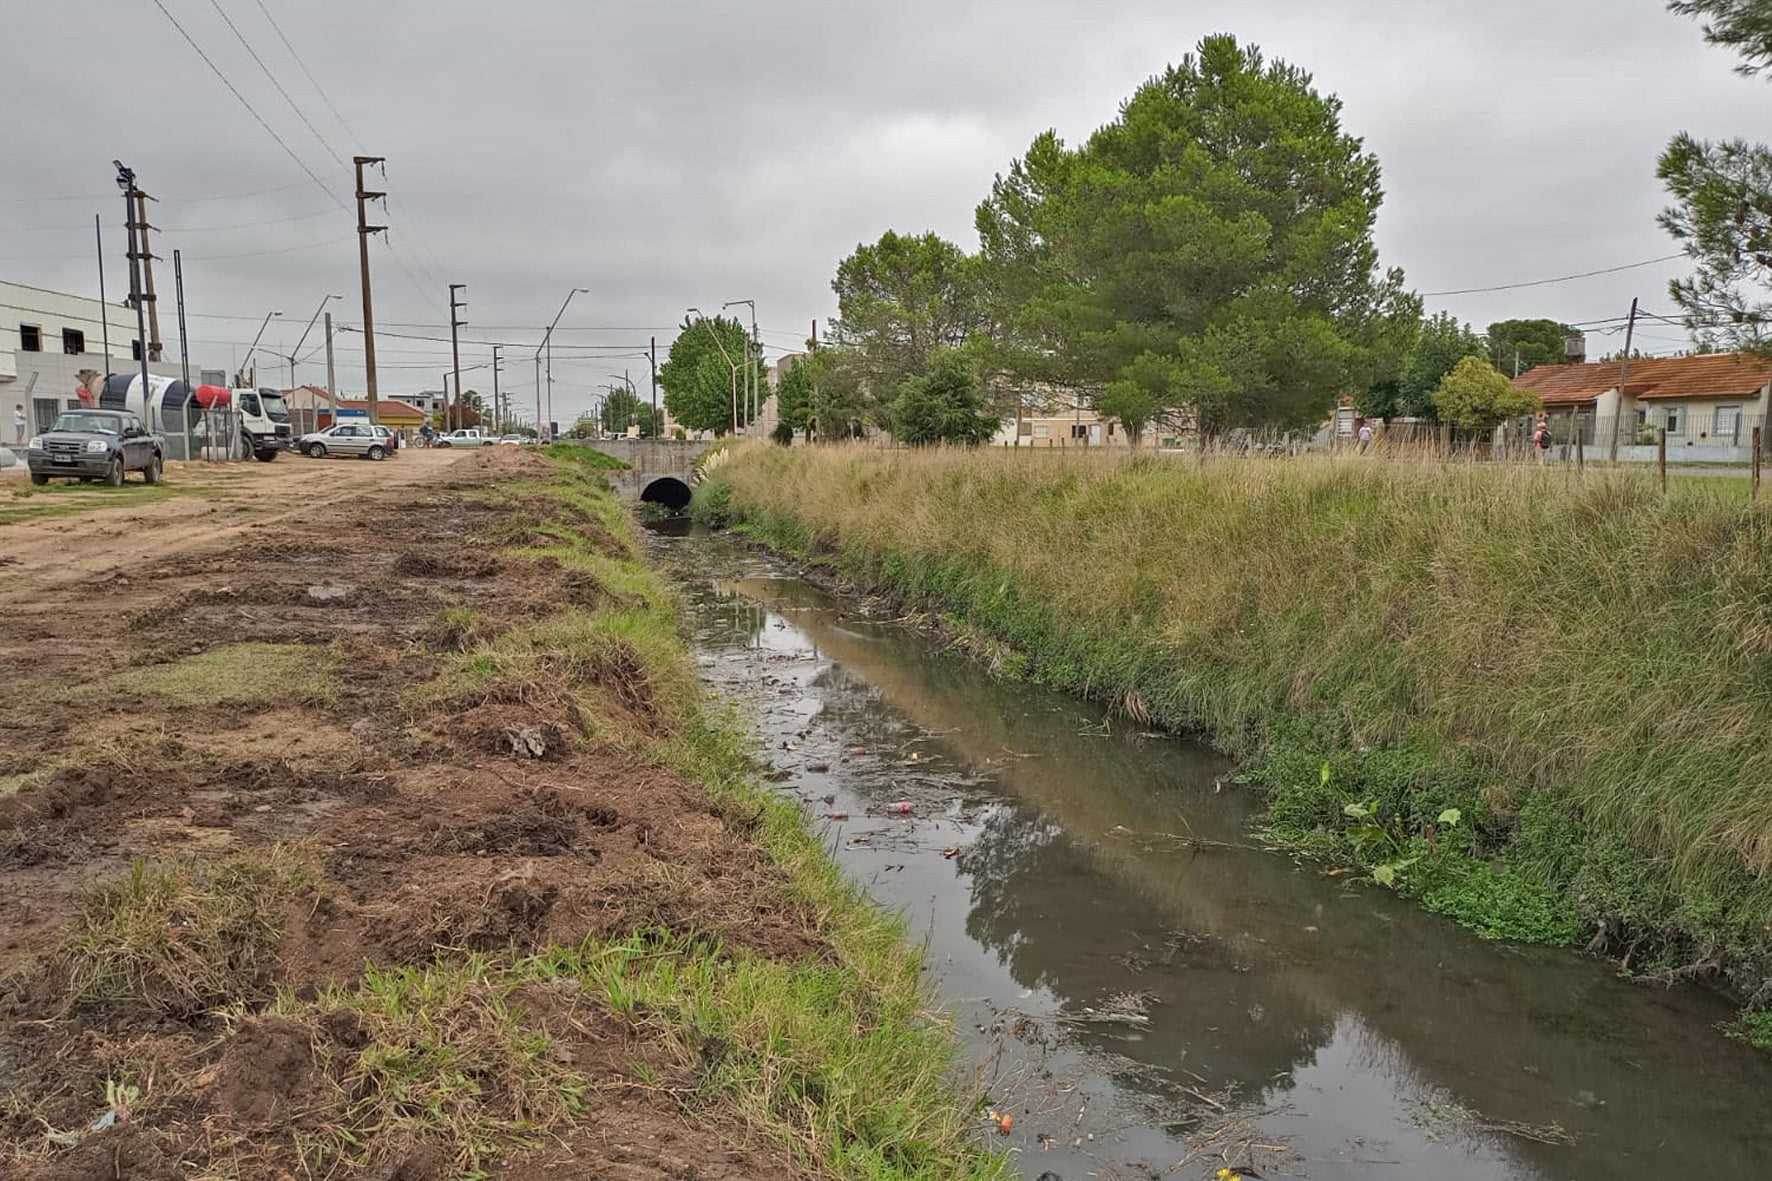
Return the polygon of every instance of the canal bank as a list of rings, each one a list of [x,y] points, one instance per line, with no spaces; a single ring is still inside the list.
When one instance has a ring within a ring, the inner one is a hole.
[[[1598,964],[1548,949],[1484,942],[1386,892],[1311,871],[1250,845],[1257,800],[1228,786],[1230,764],[1207,748],[1148,733],[1064,693],[992,678],[976,663],[803,582],[792,567],[725,536],[655,539],[654,557],[684,590],[703,676],[738,704],[773,763],[781,791],[824,827],[827,847],[878,900],[904,911],[996,1109],[1014,1117],[1005,1144],[1025,1177],[1210,1177],[1221,1166],[1261,1175],[1384,1181],[1406,1178],[1658,1181],[1696,1169],[1719,1178],[1758,1178],[1772,1145],[1765,1129],[1772,1064],[1713,1033],[1730,1006],[1701,989],[1641,989]]]
[[[733,449],[698,496],[756,539],[944,617],[995,657],[1002,672],[1093,697],[1131,719],[1202,736],[1237,757],[1264,797],[1263,839],[1378,881],[1485,936],[1601,951],[1641,979],[1724,983],[1749,1009],[1730,1032],[1772,1044],[1771,940],[1772,750],[1757,737],[1772,727],[1772,700],[1763,690],[1772,624],[1761,589],[1772,577],[1772,533],[1763,510],[1695,485],[1665,494],[1633,473],[1594,474],[1327,456],[1288,461],[744,446]]]

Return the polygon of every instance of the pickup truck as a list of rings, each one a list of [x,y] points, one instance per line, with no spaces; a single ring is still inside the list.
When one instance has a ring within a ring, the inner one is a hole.
[[[56,477],[101,481],[110,486],[120,486],[127,471],[141,471],[147,484],[157,484],[161,478],[164,455],[164,440],[146,430],[137,415],[123,411],[91,409],[62,412],[48,431],[31,438],[27,446],[27,464],[33,485],[44,485]]]
[[[497,441],[496,437],[481,431],[479,428],[464,428],[440,435],[434,440],[433,447],[473,447],[489,445]]]

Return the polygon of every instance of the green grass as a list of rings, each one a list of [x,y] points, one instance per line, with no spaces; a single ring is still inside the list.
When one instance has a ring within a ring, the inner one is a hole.
[[[132,482],[116,488],[95,484],[55,482],[41,487],[22,483],[15,486],[8,481],[6,494],[0,494],[0,525],[101,510],[138,507],[175,497],[213,492],[209,487],[163,483],[153,486]]]
[[[221,708],[260,709],[284,703],[322,704],[333,699],[338,689],[337,671],[338,657],[328,648],[304,645],[245,643],[219,647],[169,663],[133,668],[70,690],[70,699],[136,694],[152,698],[163,708],[186,709]]]
[[[543,447],[543,453],[555,461],[590,470],[627,470],[632,466],[626,462],[597,450],[590,445],[571,443],[554,443]]]
[[[1026,654],[1029,675],[1210,738],[1242,759],[1270,796],[1269,836],[1290,849],[1375,870],[1428,905],[1487,935],[1569,944],[1596,936],[1642,973],[1697,964],[1725,966],[1748,993],[1772,979],[1772,743],[1772,510],[1742,504],[1731,481],[1694,477],[1661,494],[1652,475],[1320,457],[1276,464],[1218,458],[738,448],[716,476],[740,525],[763,542],[837,564],[845,573],[938,606]],[[1448,808],[1462,817],[1451,836],[1436,830]]]

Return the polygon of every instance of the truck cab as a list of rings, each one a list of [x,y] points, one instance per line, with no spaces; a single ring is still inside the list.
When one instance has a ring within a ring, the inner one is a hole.
[[[493,443],[496,439],[479,428],[462,428],[444,434],[438,437],[434,445],[440,447],[477,447]]]
[[[278,391],[262,389],[241,389],[233,391],[233,403],[240,416],[243,445],[260,462],[272,462],[281,451],[289,449],[292,445],[291,417],[287,405]]]

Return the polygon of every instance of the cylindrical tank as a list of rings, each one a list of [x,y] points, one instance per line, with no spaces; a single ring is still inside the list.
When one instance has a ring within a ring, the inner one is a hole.
[[[97,403],[100,408],[126,411],[137,415],[151,431],[167,430],[166,412],[173,412],[172,429],[184,430],[184,411],[193,400],[193,392],[189,384],[179,379],[149,374],[145,399],[143,393],[141,374],[111,374],[106,378]]]

